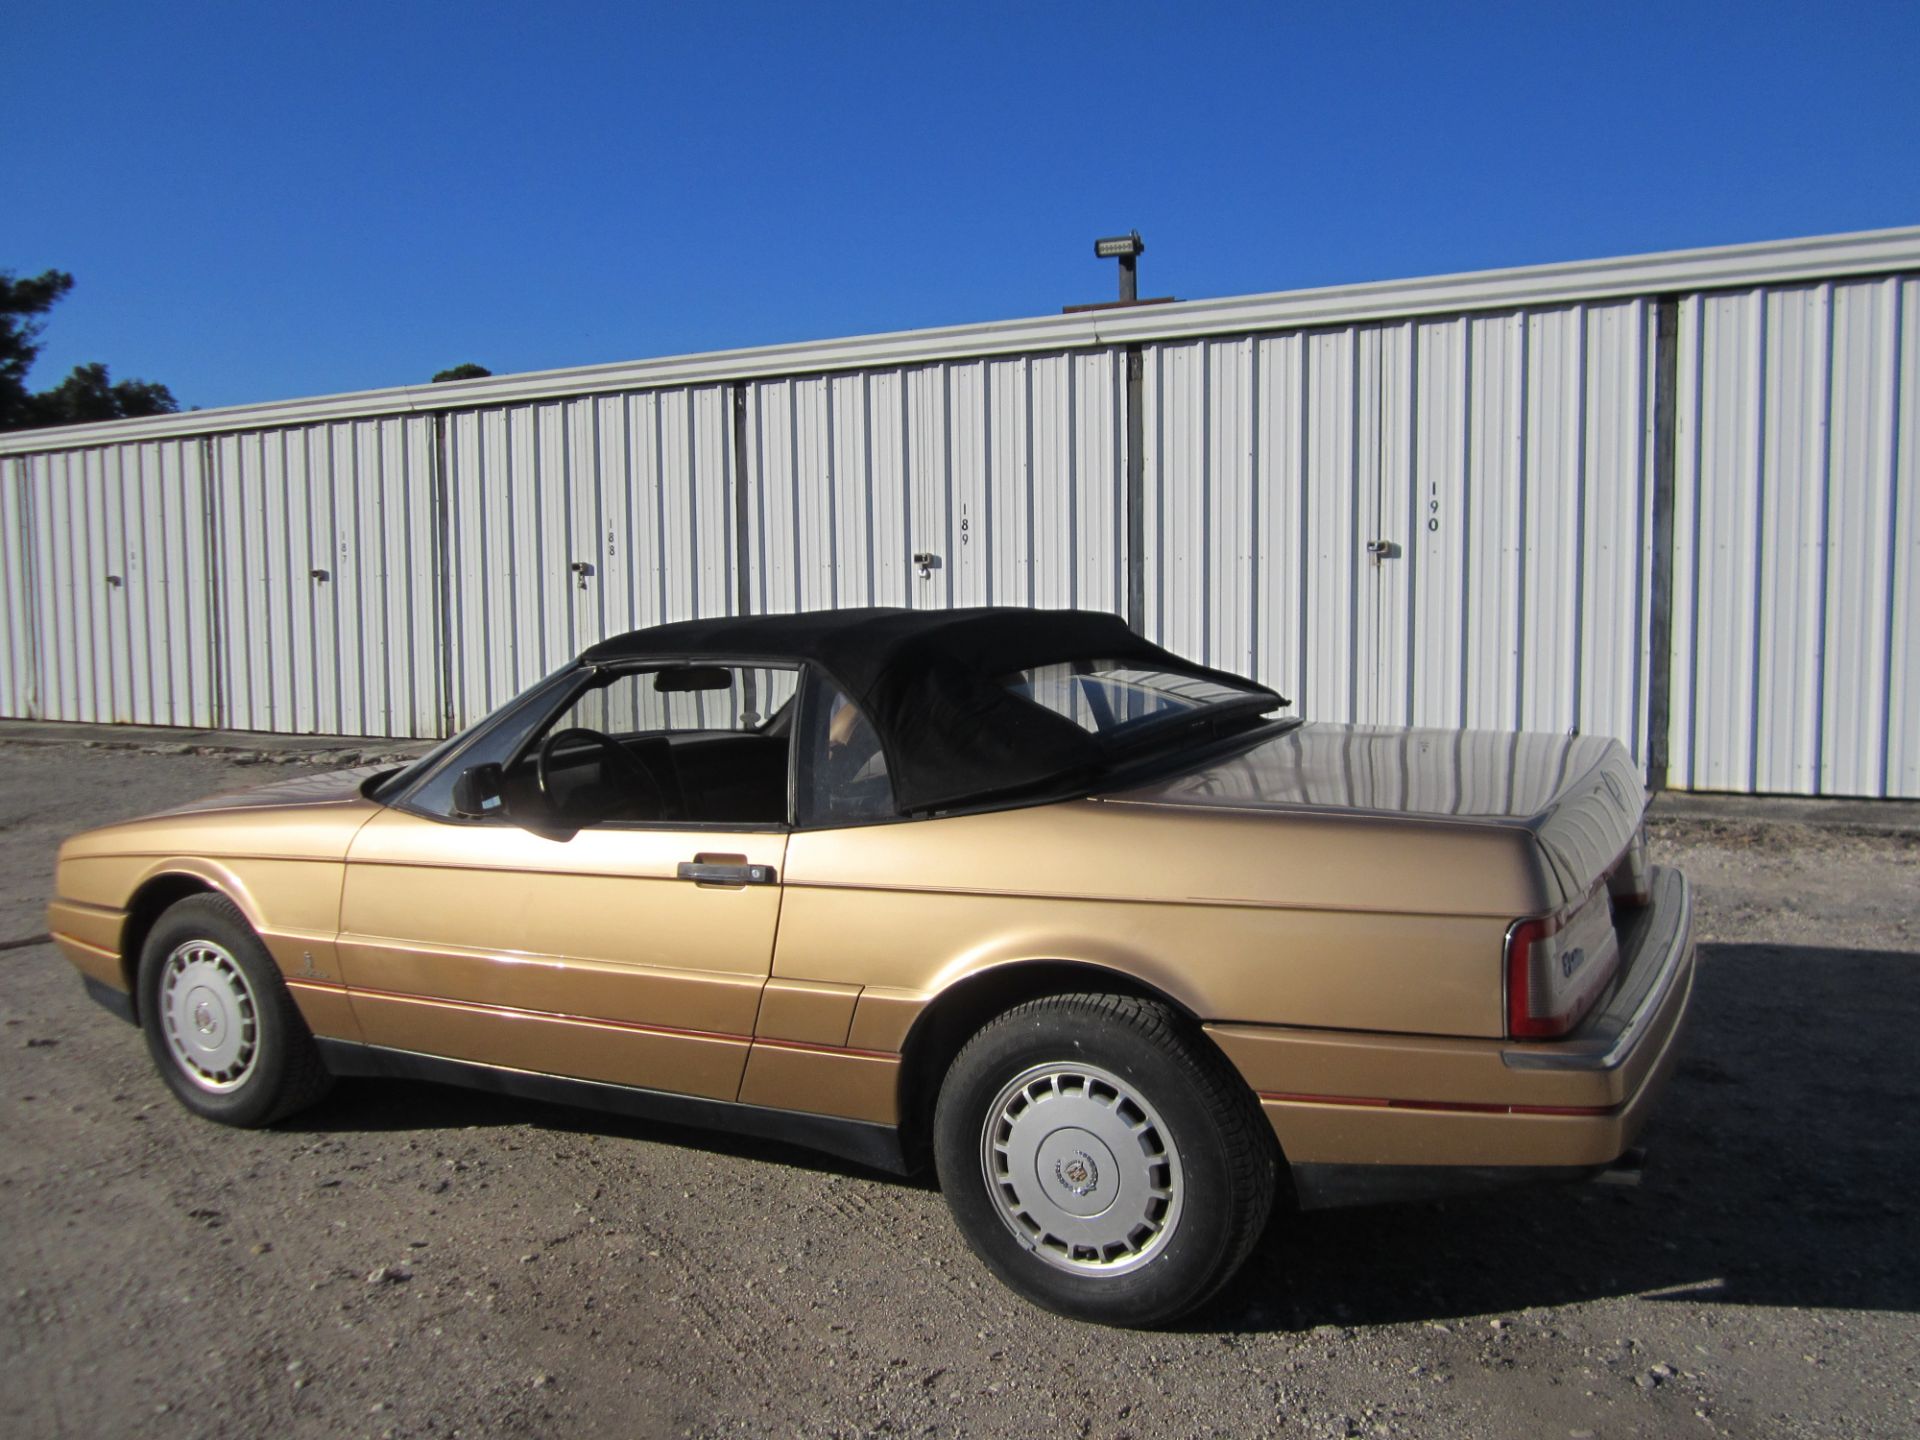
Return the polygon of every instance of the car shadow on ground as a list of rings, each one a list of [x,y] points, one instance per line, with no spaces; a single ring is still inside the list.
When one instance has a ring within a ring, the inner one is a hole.
[[[1920,1309],[1920,1248],[1913,1243],[1920,1206],[1920,1141],[1912,1119],[1920,1102],[1920,955],[1767,945],[1704,945],[1684,1055],[1643,1141],[1650,1153],[1645,1181],[1636,1189],[1589,1185],[1536,1188],[1443,1202],[1278,1217],[1243,1276],[1197,1327],[1230,1331],[1432,1320],[1631,1295],[1771,1306],[1828,1306],[1910,1312]]]
[[[930,1176],[902,1177],[812,1149],[775,1140],[424,1081],[356,1077],[339,1080],[324,1102],[285,1121],[278,1128],[296,1133],[329,1134],[446,1130],[528,1126],[555,1133],[579,1134],[680,1146],[715,1154],[848,1176],[932,1187]]]
[[[1189,1327],[1226,1332],[1432,1321],[1630,1295],[1784,1306],[1920,1311],[1920,1249],[1911,1242],[1920,1205],[1920,1147],[1912,1120],[1920,1101],[1920,955],[1789,946],[1705,945],[1681,1063],[1643,1141],[1651,1152],[1644,1183],[1634,1190],[1592,1185],[1533,1188],[1431,1203],[1278,1215],[1240,1278]],[[422,1083],[354,1080],[287,1128],[315,1133],[518,1125],[679,1145],[762,1162],[928,1187],[928,1175],[903,1180],[787,1144]]]

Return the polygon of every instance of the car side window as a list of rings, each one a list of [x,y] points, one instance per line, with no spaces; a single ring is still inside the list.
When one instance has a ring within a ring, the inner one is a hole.
[[[826,827],[869,823],[897,818],[885,754],[876,730],[857,704],[835,684],[822,678],[810,683],[798,750],[801,762],[796,791],[797,820],[801,826]]]
[[[770,827],[787,825],[798,673],[793,667],[679,663],[640,666],[574,675],[563,693],[548,689],[538,706],[519,706],[511,724],[493,726],[407,800],[407,808],[437,817],[566,832],[600,825],[728,825]]]
[[[797,690],[797,672],[789,668],[696,663],[621,670],[598,676],[563,709],[508,768],[505,777],[507,808],[513,817],[545,817],[554,824],[580,828],[606,824],[696,824],[785,825],[791,748],[789,711]]]

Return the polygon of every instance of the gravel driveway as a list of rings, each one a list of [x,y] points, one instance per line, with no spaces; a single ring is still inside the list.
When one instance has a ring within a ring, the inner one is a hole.
[[[1172,1333],[1121,1333],[1062,1321],[1015,1301],[965,1249],[936,1192],[789,1149],[420,1085],[344,1083],[322,1107],[270,1132],[234,1132],[191,1118],[163,1092],[137,1034],[92,1005],[41,933],[56,841],[75,829],[276,775],[223,756],[0,742],[0,1124],[0,1432],[7,1436],[660,1436],[734,1434],[1059,1437],[1260,1436],[1914,1436],[1920,1416],[1920,837],[1743,818],[1660,820],[1656,849],[1695,878],[1703,956],[1690,1049],[1648,1137],[1652,1165],[1637,1191],[1592,1186],[1277,1220],[1241,1282],[1194,1322]]]

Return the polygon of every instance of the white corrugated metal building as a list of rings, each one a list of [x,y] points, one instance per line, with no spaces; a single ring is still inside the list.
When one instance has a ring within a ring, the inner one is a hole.
[[[1619,735],[1669,785],[1736,792],[1920,797],[1920,228],[1457,276],[1104,311],[376,392],[0,436],[0,716],[371,736],[434,736],[468,722],[602,634],[691,615],[864,603],[1081,605],[1117,610],[1171,649],[1275,683],[1309,718]]]

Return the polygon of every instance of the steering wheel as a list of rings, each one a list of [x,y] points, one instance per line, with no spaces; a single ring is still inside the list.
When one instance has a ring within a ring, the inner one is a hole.
[[[553,732],[543,742],[536,753],[536,777],[540,794],[557,817],[589,823],[606,817],[607,812],[589,816],[581,816],[562,804],[551,777],[556,752],[567,742],[588,742],[615,761],[614,765],[631,789],[642,793],[656,813],[663,814],[667,808],[664,792],[653,774],[612,738],[600,732],[582,727],[570,727]],[[606,768],[603,764],[602,773],[606,779]]]

